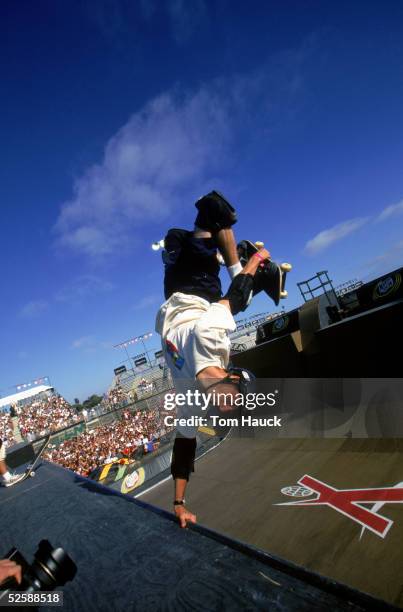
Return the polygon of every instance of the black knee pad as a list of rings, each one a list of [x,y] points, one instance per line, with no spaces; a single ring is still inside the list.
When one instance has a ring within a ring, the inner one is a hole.
[[[191,472],[194,472],[194,463],[196,447],[196,439],[194,438],[176,437],[174,442],[171,465],[171,474],[174,479],[178,478],[188,480]]]
[[[236,394],[240,394],[245,397],[251,393],[256,393],[256,378],[253,373],[245,368],[241,368],[230,366],[227,371],[227,375],[221,379],[213,382],[206,387],[202,388],[202,390],[205,394],[210,389],[214,387],[217,394],[220,393],[220,385],[233,385]],[[222,416],[217,410],[215,406],[207,411],[207,416],[217,415]],[[235,375],[238,378],[234,378]]]
[[[225,228],[229,228],[236,223],[237,219],[235,210],[222,194],[216,191],[212,191],[198,200],[195,205],[199,212],[196,218],[195,224],[198,228],[215,233]]]
[[[242,311],[246,310],[251,300],[254,293],[254,278],[249,274],[238,274],[232,281],[230,286],[224,298],[229,300],[232,315],[235,315]]]

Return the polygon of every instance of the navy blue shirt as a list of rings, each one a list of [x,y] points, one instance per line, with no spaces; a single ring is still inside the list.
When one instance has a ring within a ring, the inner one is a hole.
[[[220,267],[217,257],[217,247],[214,238],[196,238],[193,232],[180,229],[170,229],[165,239],[165,250],[162,255],[165,266],[164,291],[166,300],[175,292],[196,295],[212,302],[218,301],[222,297],[221,284],[219,276]]]

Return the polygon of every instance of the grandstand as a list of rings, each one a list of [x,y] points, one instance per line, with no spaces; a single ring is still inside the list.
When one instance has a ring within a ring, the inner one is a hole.
[[[49,384],[49,379],[46,377],[16,386],[16,391],[0,399],[0,408],[3,412],[0,421],[0,437],[7,442],[9,447],[16,443],[23,441],[31,441],[75,423],[82,420],[82,416]]]
[[[14,431],[14,424],[12,418],[8,412],[0,412],[0,439],[6,442],[6,446],[11,446],[17,442],[18,440]]]
[[[93,470],[119,459],[135,456],[137,461],[146,453],[150,453],[169,440],[169,430],[163,422],[163,396],[165,391],[172,388],[172,381],[161,352],[157,350],[152,361],[147,352],[147,359],[137,357],[135,369],[118,368],[112,383],[99,404],[79,411],[49,385],[40,384],[36,381],[22,385],[18,391],[1,398],[5,413],[0,414],[0,435],[9,448],[19,442],[34,443],[51,433],[51,440],[46,455],[47,459],[86,476]]]
[[[0,438],[10,447],[24,439],[20,430],[17,412],[35,401],[41,400],[47,397],[53,392],[53,388],[50,386],[48,377],[41,377],[29,382],[20,384],[15,386],[15,391],[0,398]]]
[[[135,401],[144,399],[173,388],[172,378],[164,358],[161,350],[153,350],[153,358],[150,357],[150,351],[146,351],[134,357],[129,356],[126,349],[126,345],[123,343],[115,346],[118,348],[124,348],[128,358],[125,363],[134,364],[128,370],[126,366],[121,366],[115,369],[115,375],[108,392],[121,388],[130,401]],[[150,337],[145,334],[138,338]]]
[[[13,406],[19,405],[21,407],[26,404],[29,404],[32,399],[36,397],[41,397],[51,392],[54,389],[50,386],[48,377],[43,377],[27,383],[23,383],[15,386],[16,391],[3,397],[0,397],[0,410],[8,410]]]

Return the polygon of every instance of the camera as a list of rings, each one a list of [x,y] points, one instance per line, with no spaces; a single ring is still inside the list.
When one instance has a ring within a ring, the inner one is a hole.
[[[42,540],[39,544],[38,548],[34,556],[34,560],[30,566],[21,553],[15,548],[11,549],[5,557],[20,565],[22,569],[22,580],[20,585],[14,578],[9,578],[0,584],[0,601],[11,591],[22,591],[28,593],[33,593],[37,591],[51,591],[60,586],[73,579],[77,571],[77,568],[74,562],[62,548],[53,548],[51,544],[48,540]]]

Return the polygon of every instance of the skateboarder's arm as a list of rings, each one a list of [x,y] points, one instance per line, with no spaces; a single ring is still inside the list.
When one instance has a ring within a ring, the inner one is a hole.
[[[174,505],[174,511],[179,521],[181,528],[186,528],[188,522],[196,523],[196,516],[192,513],[183,505]],[[185,493],[187,485],[187,480],[179,478],[175,478],[175,501],[184,501]]]
[[[270,253],[265,249],[263,248],[258,250],[257,253],[251,257],[245,265],[241,273],[246,274],[251,274],[253,277],[264,260],[270,259]]]
[[[239,259],[237,251],[237,247],[235,237],[232,228],[226,228],[221,230],[217,233],[216,237],[218,248],[223,257],[226,266],[230,267],[239,263]]]
[[[240,273],[241,274],[249,274],[254,277],[261,263],[266,260],[270,258],[270,253],[265,249],[263,248],[258,251],[258,253],[250,258]],[[220,300],[219,299],[219,303],[227,307],[231,311],[230,303],[229,299],[224,298]]]
[[[175,500],[181,501],[184,500],[187,483],[188,481],[185,479],[180,478],[176,478],[175,481]]]

